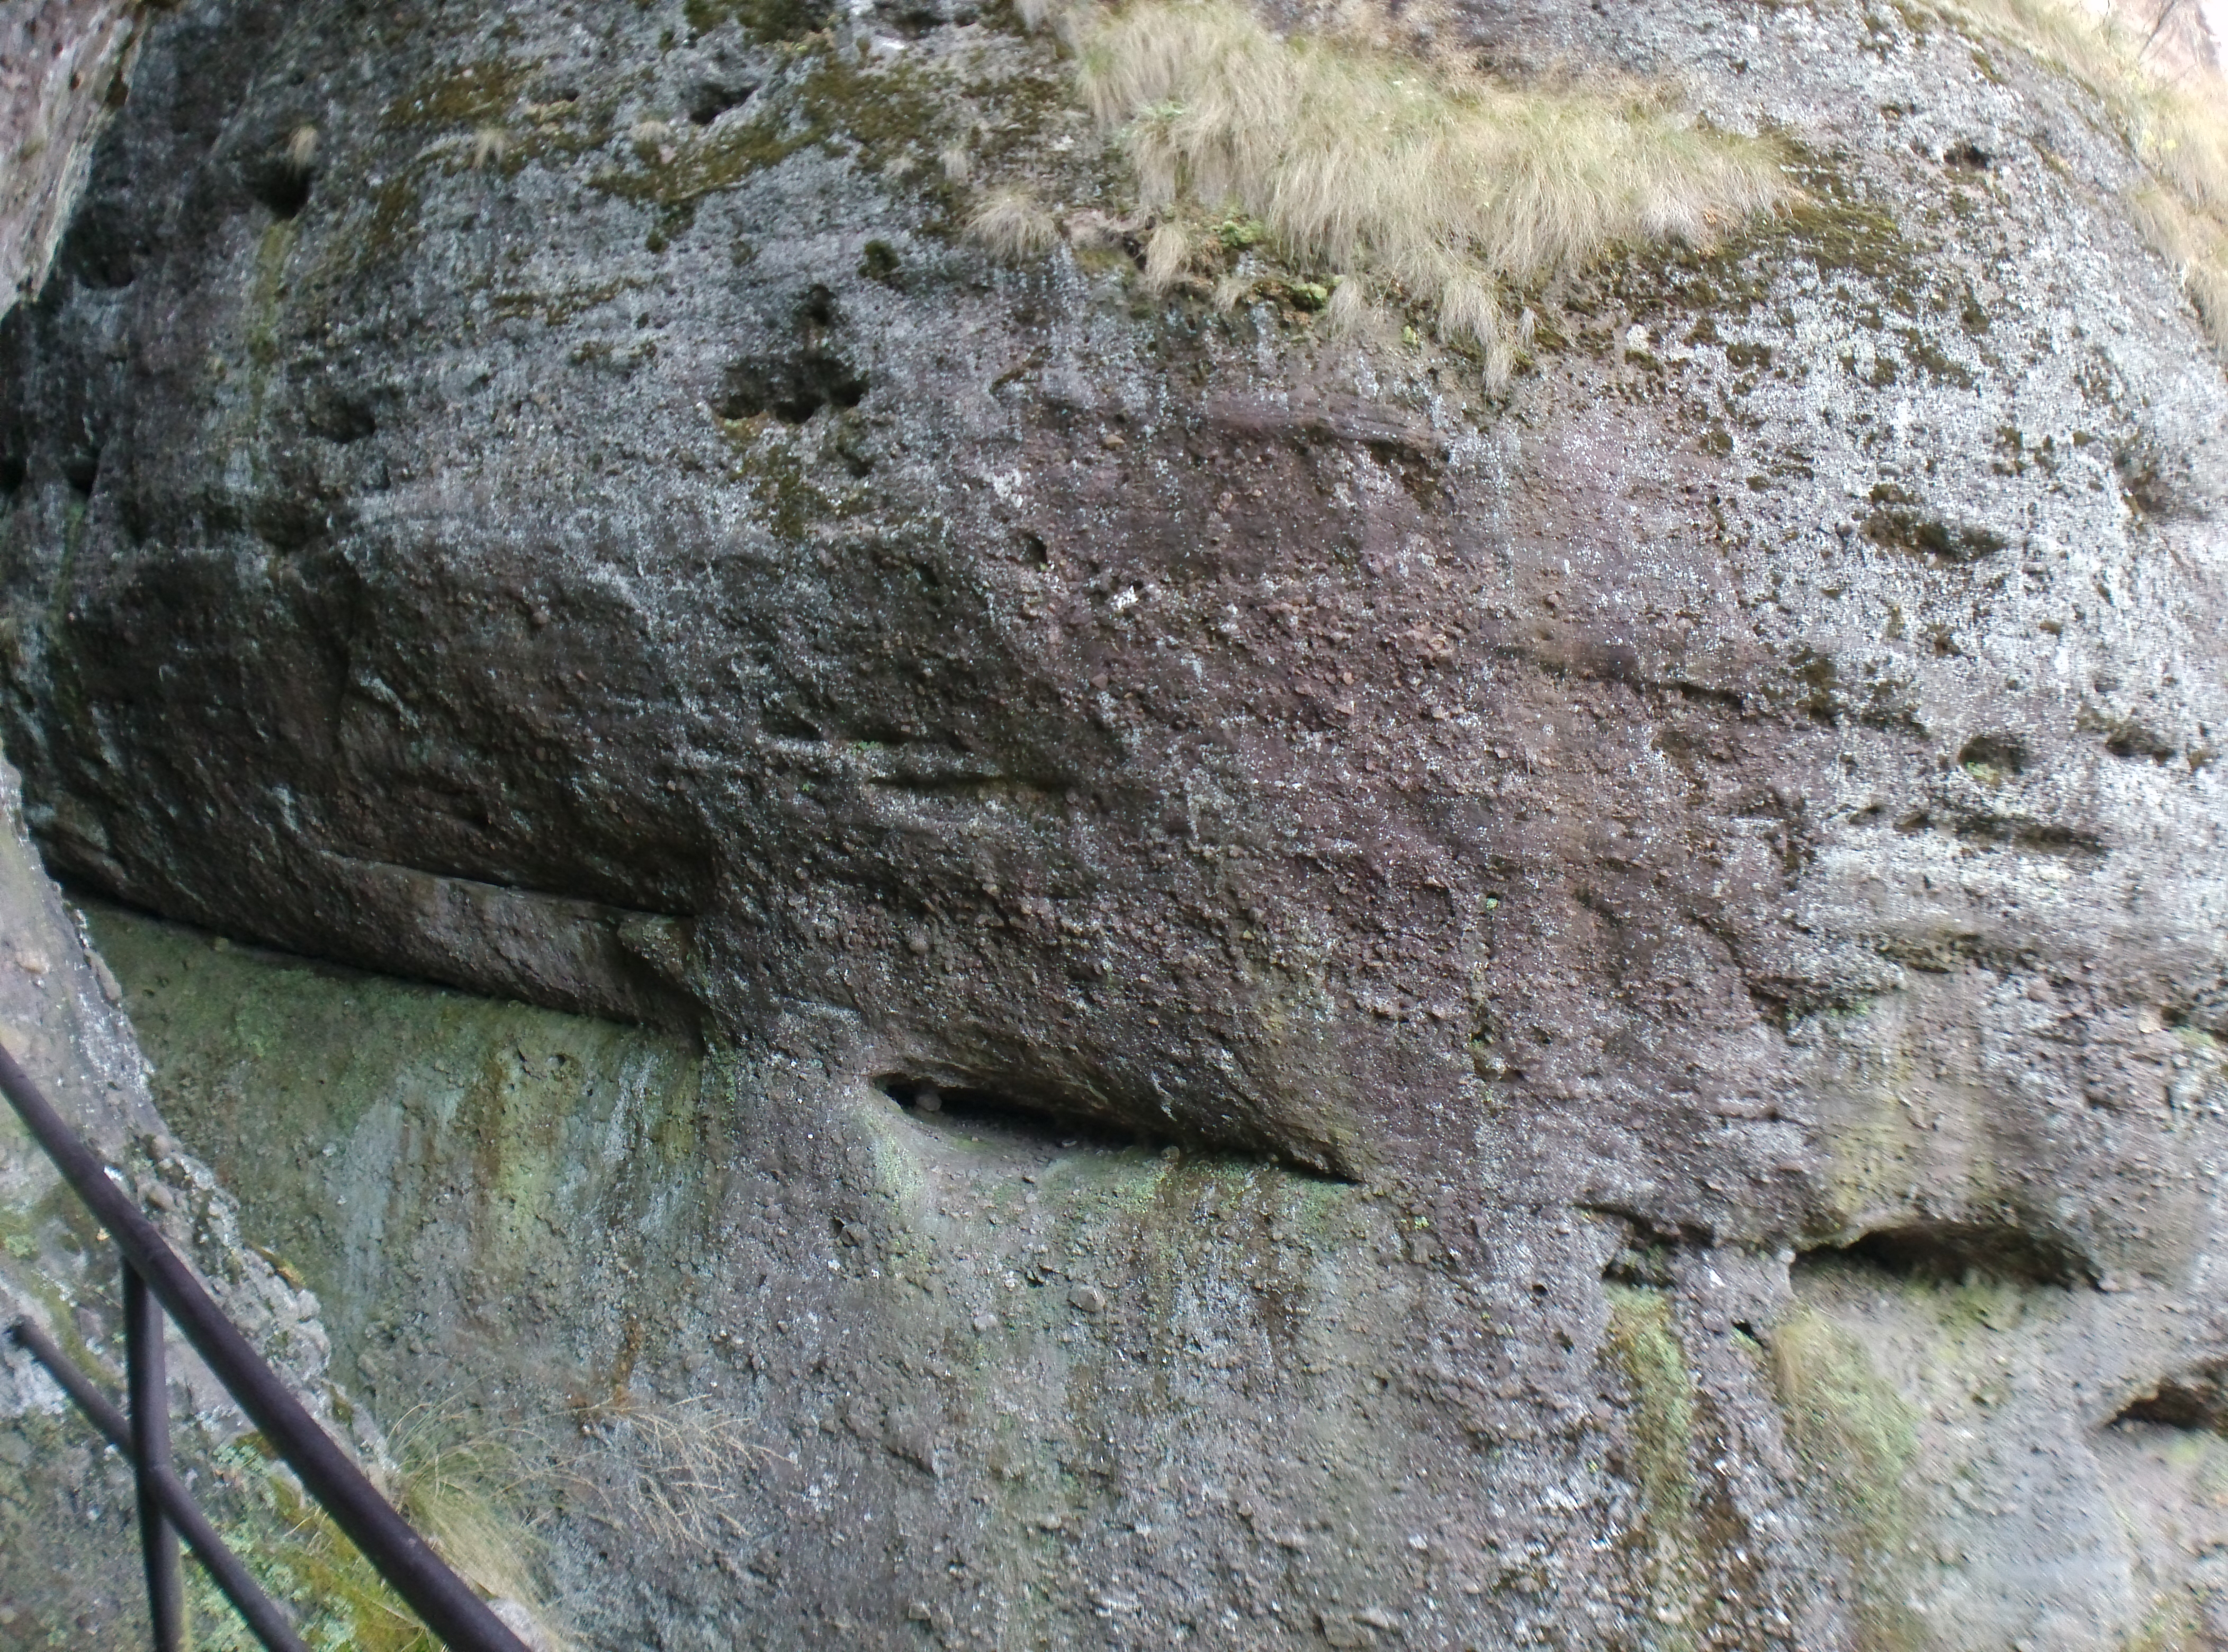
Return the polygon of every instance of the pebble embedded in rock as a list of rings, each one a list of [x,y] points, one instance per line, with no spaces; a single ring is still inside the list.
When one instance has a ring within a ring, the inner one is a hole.
[[[1086,1314],[1096,1315],[1102,1312],[1107,1305],[1107,1298],[1104,1292],[1096,1286],[1086,1284],[1075,1287],[1069,1294],[1070,1304]]]

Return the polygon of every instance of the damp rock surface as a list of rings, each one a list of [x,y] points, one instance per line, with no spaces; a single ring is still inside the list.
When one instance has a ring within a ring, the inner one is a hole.
[[[2213,1171],[2223,1144],[2222,598],[2228,383],[2195,315],[2129,215],[2142,163],[2073,86],[1924,8],[1461,4],[1443,28],[1514,75],[1573,64],[1674,84],[1704,118],[1783,142],[1800,202],[1709,247],[1635,252],[1543,294],[1531,362],[1501,394],[1420,326],[1337,339],[1293,279],[1226,315],[1199,290],[1151,295],[1115,231],[999,263],[962,233],[976,189],[1024,182],[1079,224],[1119,211],[1120,157],[1073,106],[1051,43],[974,7],[432,5],[413,12],[192,0],[156,23],[44,295],[0,326],[0,720],[48,864],[122,912],[100,918],[178,1127],[298,1245],[381,1410],[456,1393],[550,1476],[548,1573],[586,1645],[2091,1646],[2213,1633],[2224,1325]]]

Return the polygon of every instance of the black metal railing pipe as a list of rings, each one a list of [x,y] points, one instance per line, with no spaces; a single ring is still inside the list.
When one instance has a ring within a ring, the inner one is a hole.
[[[86,1143],[73,1131],[13,1059],[0,1048],[0,1088],[77,1195],[108,1232],[150,1291],[257,1428],[367,1559],[438,1637],[461,1652],[528,1652],[523,1643],[391,1507],[247,1342]]]
[[[152,1494],[165,1517],[189,1545],[219,1589],[270,1652],[308,1652],[287,1614],[266,1594],[238,1557],[227,1547],[172,1467],[146,1470],[133,1458],[131,1422],[33,1322],[19,1318],[9,1329],[16,1341],[42,1365],[100,1434],[126,1458],[132,1460],[140,1485]]]

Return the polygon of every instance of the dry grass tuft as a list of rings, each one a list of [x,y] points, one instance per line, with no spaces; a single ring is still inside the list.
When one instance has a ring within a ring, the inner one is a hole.
[[[502,1433],[461,1434],[453,1415],[422,1409],[405,1416],[391,1437],[403,1470],[394,1489],[398,1508],[451,1566],[484,1596],[531,1604],[538,1598],[533,1571],[538,1546],[512,1510],[529,1478],[515,1442]]]
[[[2169,259],[2216,343],[2228,352],[2228,79],[2211,66],[2188,62],[2171,75],[2164,72],[2150,36],[2131,29],[2116,12],[2100,16],[2067,0],[1955,0],[1953,10],[1973,25],[1995,35],[2070,76],[2100,101],[2155,182],[2131,202],[2136,223],[2154,247]]]
[[[1704,130],[1639,91],[1592,88],[1511,89],[1462,66],[1390,48],[1360,30],[1280,35],[1233,0],[1138,0],[1113,11],[1086,6],[1056,14],[1041,0],[1024,0],[1024,13],[1053,19],[1079,56],[1079,91],[1098,122],[1118,133],[1136,173],[1142,208],[1158,221],[1148,250],[1148,283],[1162,287],[1176,279],[1191,248],[1211,241],[1200,227],[1230,215],[1260,223],[1279,253],[1338,273],[1433,308],[1442,336],[1482,350],[1489,380],[1505,379],[1522,341],[1521,309],[1511,295],[1581,267],[1611,247],[1674,239],[1705,243],[1723,226],[1776,205],[1790,192],[1766,147]],[[1363,296],[1358,288],[1336,313],[1351,326]]]
[[[579,1407],[572,1415],[580,1444],[557,1470],[573,1506],[619,1527],[648,1534],[661,1545],[720,1549],[747,1531],[741,1519],[763,1501],[766,1471],[795,1469],[752,1437],[748,1425],[700,1396],[663,1406],[611,1402]]]
[[[631,125],[626,135],[638,158],[647,163],[663,166],[671,164],[677,154],[673,129],[668,122],[654,119],[645,119]]]
[[[1189,227],[1178,219],[1168,219],[1156,227],[1146,247],[1144,277],[1149,289],[1162,292],[1174,285],[1182,275],[1193,253],[1193,235]]]
[[[1370,311],[1362,283],[1358,280],[1346,280],[1335,285],[1324,311],[1324,321],[1327,328],[1337,336],[1354,336],[1366,330],[1370,319]]]
[[[1027,189],[1004,188],[992,191],[978,205],[969,221],[969,233],[999,256],[1015,259],[1043,255],[1060,240],[1059,224],[1053,215]]]

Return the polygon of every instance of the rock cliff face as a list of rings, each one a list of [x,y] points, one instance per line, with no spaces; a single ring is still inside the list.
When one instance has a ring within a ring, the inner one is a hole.
[[[304,7],[194,0],[157,26],[45,297],[0,334],[6,735],[50,863],[111,900],[248,941],[554,1011],[533,1037],[434,988],[365,985],[406,1031],[341,1110],[266,1072],[272,1047],[325,1060],[368,999],[283,960],[189,1002],[176,932],[115,923],[209,1151],[273,1199],[303,1169],[248,1147],[330,1130],[346,1186],[398,1216],[299,1240],[368,1317],[341,1330],[385,1412],[446,1385],[539,1442],[554,1574],[586,1644],[2110,1646],[2214,1636],[2228,1336],[2215,1168],[2227,1143],[2219,742],[2228,383],[2172,272],[2127,219],[2142,168],[2100,110],[2015,48],[1926,9],[1469,0],[1434,26],[1514,75],[1573,64],[1677,84],[1712,123],[1784,143],[1802,202],[1708,250],[1636,253],[1546,295],[1531,364],[1502,394],[1418,332],[1328,337],[1291,281],[1225,315],[1187,287],[1152,297],[1122,238],[1119,156],[1070,103],[1057,54],[1003,12],[957,4]],[[1020,180],[1065,211],[1072,244],[1000,265],[959,234],[975,188]],[[225,1005],[266,989],[295,1007],[251,1040]]]

